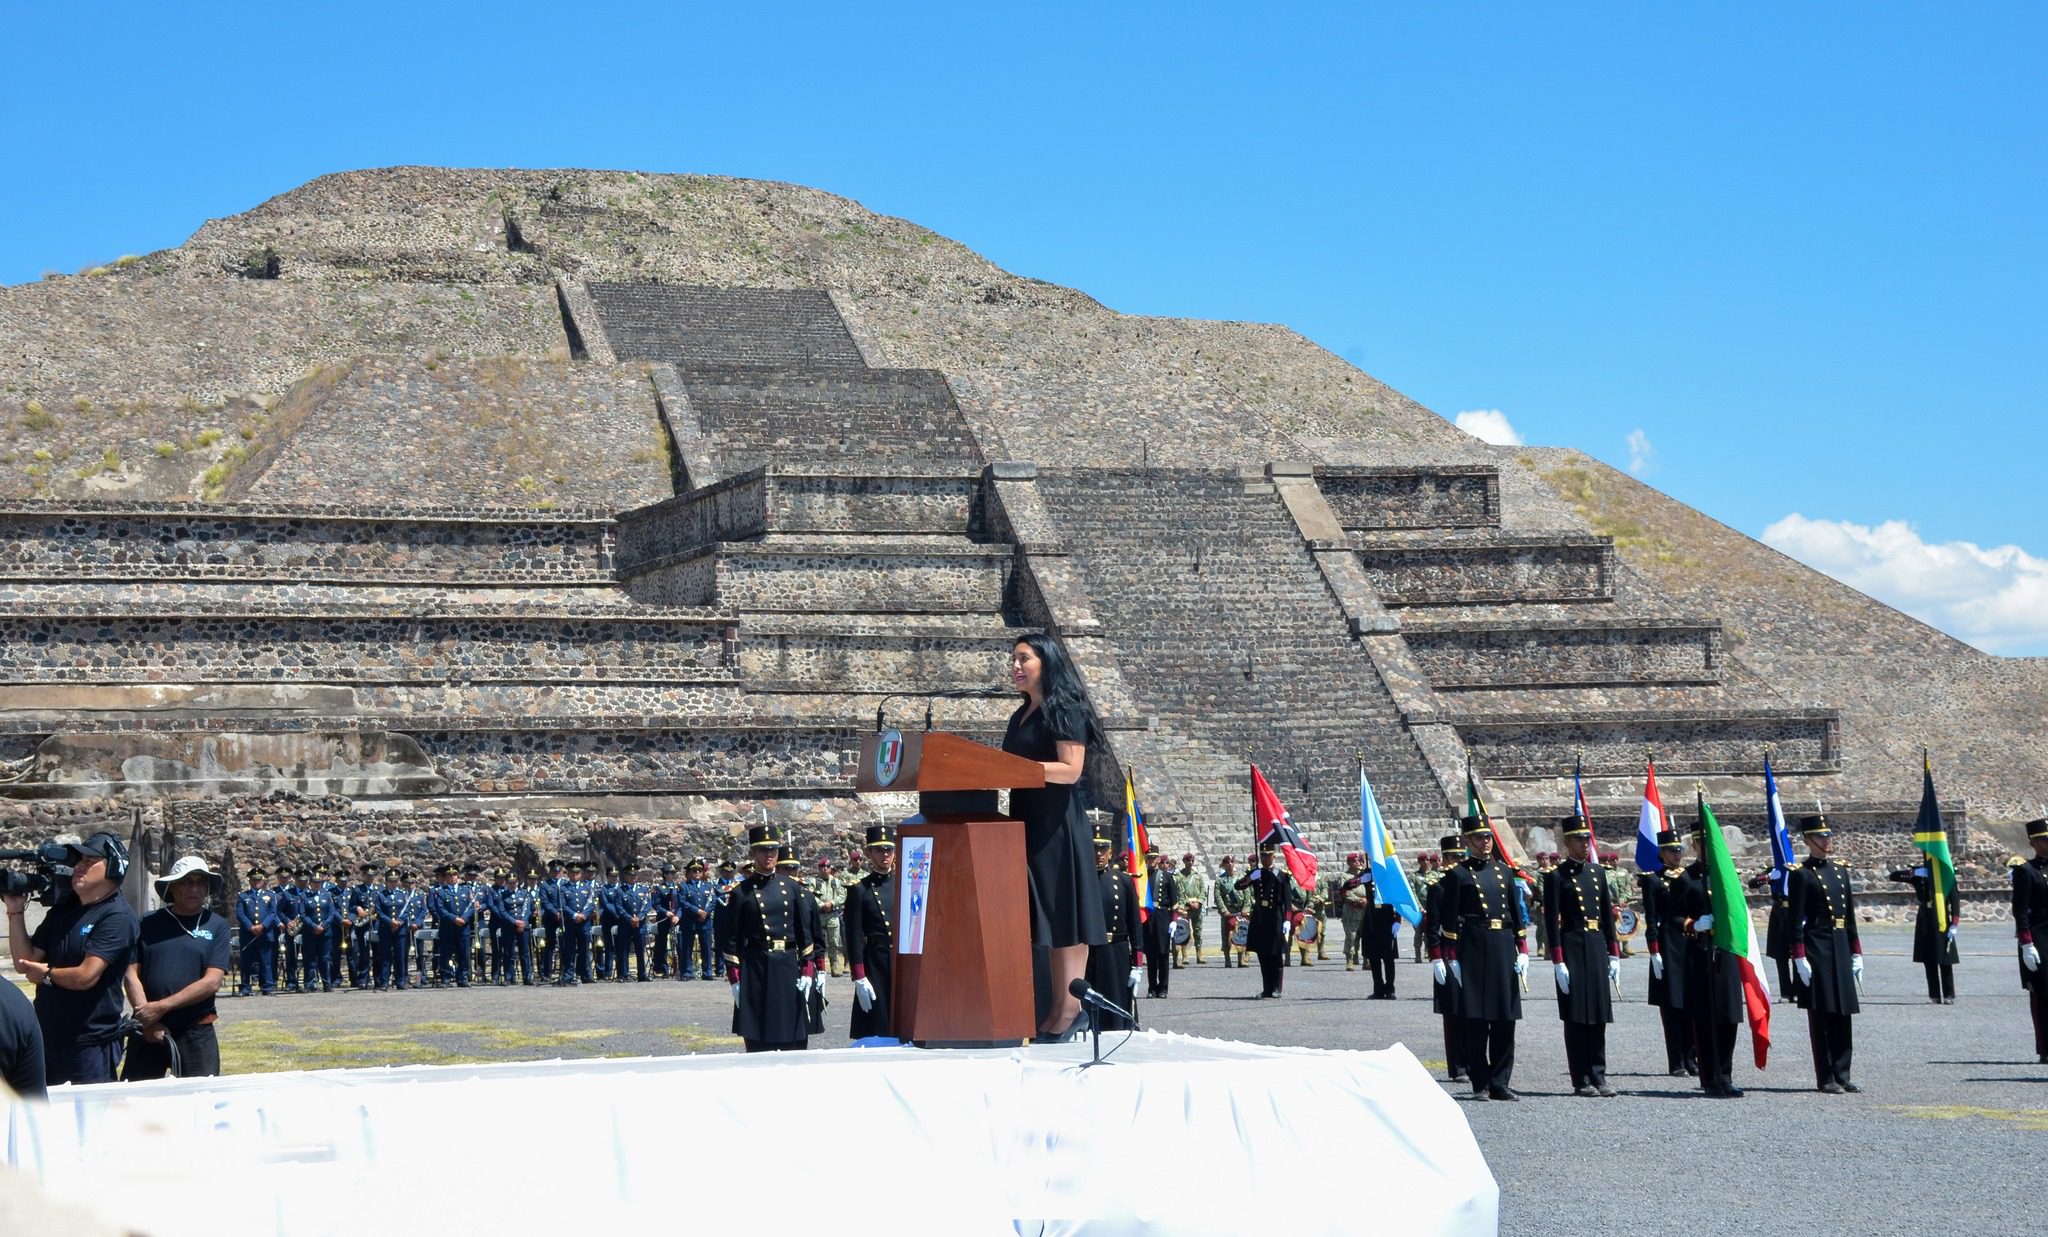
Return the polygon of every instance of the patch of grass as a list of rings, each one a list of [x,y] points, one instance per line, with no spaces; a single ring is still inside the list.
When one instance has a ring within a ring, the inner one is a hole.
[[[24,428],[31,431],[41,431],[54,428],[58,423],[54,415],[50,414],[40,402],[32,400],[26,403],[22,423]]]
[[[225,1020],[220,1024],[223,1067],[225,1073],[255,1073],[291,1070],[535,1060],[555,1056],[598,1057],[634,1054],[604,1051],[604,1042],[622,1034],[611,1027],[532,1032],[499,1024],[437,1021],[380,1029],[318,1025],[288,1025],[275,1020]],[[731,1037],[689,1026],[666,1028],[666,1033],[690,1052],[729,1047],[736,1041]]]
[[[202,496],[208,501],[218,500],[236,471],[251,453],[247,446],[237,443],[226,450],[219,461],[207,469],[201,478]]]
[[[179,448],[176,444],[168,442],[160,442],[155,445],[154,450],[156,455],[160,458],[169,458],[177,453]]]
[[[1979,1119],[2008,1123],[2021,1130],[2034,1131],[2048,1131],[2048,1109],[1997,1109],[1966,1105],[1884,1105],[1885,1110],[1920,1119],[1950,1121],[1969,1119]]]
[[[212,447],[224,437],[224,432],[216,428],[210,428],[201,431],[193,438],[194,447],[201,449]]]
[[[93,406],[91,400],[83,395],[76,395],[71,402],[74,410],[80,413],[90,412]]]
[[[1632,557],[1659,566],[1694,568],[1701,565],[1699,560],[1685,554],[1664,534],[1646,527],[1638,520],[1618,509],[1616,496],[1603,489],[1590,469],[1573,464],[1538,473],[1583,517],[1595,532],[1612,538],[1618,550],[1637,551]],[[1531,467],[1535,462],[1533,457],[1521,456],[1520,461]]]

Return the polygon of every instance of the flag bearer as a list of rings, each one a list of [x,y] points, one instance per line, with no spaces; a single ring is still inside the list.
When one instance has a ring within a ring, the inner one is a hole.
[[[1831,1095],[1861,1090],[1851,1080],[1853,1048],[1852,1017],[1860,1011],[1858,988],[1863,966],[1853,890],[1847,869],[1829,859],[1832,831],[1823,815],[1803,816],[1800,829],[1810,856],[1794,873],[1789,897],[1793,928],[1793,958],[1798,1003],[1807,1010],[1818,1089]]]
[[[1619,979],[1619,949],[1611,892],[1603,872],[1590,862],[1591,832],[1589,823],[1576,813],[1559,821],[1567,856],[1546,875],[1542,903],[1570,1075],[1576,1096],[1614,1096],[1606,1080],[1606,1028],[1613,1020],[1611,986]]]
[[[1924,857],[1919,863],[1894,870],[1889,875],[1889,881],[1912,885],[1918,905],[1915,922],[1913,960],[1924,967],[1930,1003],[1954,1003],[1954,966],[1959,960],[1954,921],[1958,906],[1946,906],[1950,921],[1946,931],[1936,927],[1935,880]]]
[[[1514,1101],[1520,1098],[1510,1085],[1514,1061],[1515,1022],[1521,1017],[1520,984],[1528,962],[1527,916],[1514,874],[1492,855],[1493,835],[1484,817],[1475,813],[1462,821],[1468,859],[1446,876],[1443,898],[1444,925],[1440,932],[1465,1029],[1465,1059],[1475,1099]]]
[[[2034,1028],[2036,1053],[2041,1064],[2048,1064],[2048,974],[2041,969],[2040,947],[2048,941],[2048,817],[2030,821],[2027,827],[2033,858],[2015,861],[2012,868],[2013,886],[2012,907],[2020,954],[2021,984],[2029,993],[2029,1004]]]

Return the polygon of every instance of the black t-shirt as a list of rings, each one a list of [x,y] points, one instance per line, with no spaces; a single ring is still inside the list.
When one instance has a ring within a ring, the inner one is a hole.
[[[128,965],[133,960],[139,928],[138,916],[121,895],[117,893],[87,907],[72,901],[52,909],[32,934],[31,941],[53,968],[74,968],[90,955],[107,961],[99,982],[90,990],[74,991],[45,982],[36,988],[35,1010],[47,1044],[63,1045],[108,1042],[115,1038],[124,1003],[123,983]]]
[[[203,908],[192,927],[166,906],[141,919],[137,963],[145,998],[152,1001],[172,995],[200,979],[208,968],[229,969],[229,926],[224,917]],[[179,1034],[216,1010],[215,997],[210,994],[201,1001],[166,1012],[163,1024],[171,1034]]]
[[[47,1094],[45,1065],[41,1034],[31,1001],[12,983],[0,978],[0,1079],[23,1098],[45,1098]]]

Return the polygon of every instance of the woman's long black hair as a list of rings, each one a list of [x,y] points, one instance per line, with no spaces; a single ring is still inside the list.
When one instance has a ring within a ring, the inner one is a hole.
[[[1095,744],[1100,742],[1101,736],[1074,665],[1055,640],[1045,634],[1033,633],[1019,638],[1016,643],[1031,648],[1041,663],[1042,710],[1049,728],[1057,737],[1075,737],[1084,743]]]

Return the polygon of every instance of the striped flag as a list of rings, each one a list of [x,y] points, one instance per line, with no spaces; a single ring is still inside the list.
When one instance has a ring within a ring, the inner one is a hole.
[[[1141,810],[1137,804],[1131,772],[1126,769],[1126,801],[1124,817],[1124,845],[1126,853],[1130,858],[1130,871],[1138,892],[1141,922],[1147,921],[1155,908],[1146,857],[1149,840]]]
[[[1574,782],[1574,810],[1591,831],[1594,823],[1583,792],[1582,777],[1582,761],[1575,755]],[[1588,840],[1590,861],[1595,867],[1600,864],[1597,838],[1597,832],[1589,832]]]
[[[1661,871],[1663,867],[1657,843],[1657,834],[1668,827],[1666,815],[1657,786],[1654,759],[1648,763],[1645,793],[1639,816],[1636,844],[1636,865],[1641,872]]]
[[[1307,847],[1293,827],[1288,812],[1257,766],[1251,766],[1256,843],[1261,846],[1271,843],[1275,845],[1294,879],[1305,890],[1314,891],[1318,864],[1316,857]]]
[[[1931,774],[1931,762],[1923,748],[1923,793],[1914,829],[1914,842],[1925,854],[1932,890],[1936,933],[1946,933],[1952,924],[1957,895],[1955,870]],[[1945,945],[1937,941],[1937,949],[1946,949]]]
[[[1767,752],[1764,759],[1767,800],[1767,814],[1773,861],[1768,876],[1771,887],[1779,897],[1789,896],[1789,876],[1797,862],[1786,824],[1779,793]]]
[[[1764,984],[1762,961],[1747,902],[1725,839],[1702,791],[1699,795],[1700,828],[1705,845],[1704,869],[1713,919],[1711,934],[1715,950],[1739,967],[1756,1068],[1765,1069],[1770,1045],[1770,996]]]

